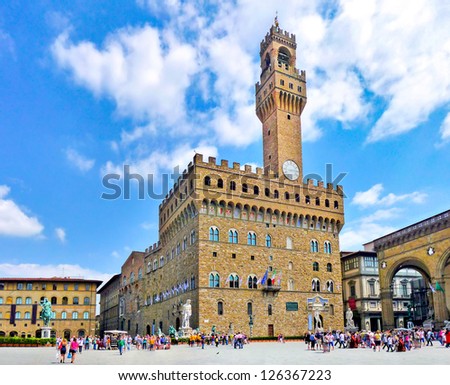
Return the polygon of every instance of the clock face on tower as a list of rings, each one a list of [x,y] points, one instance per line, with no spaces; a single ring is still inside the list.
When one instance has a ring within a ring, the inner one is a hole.
[[[299,168],[295,162],[291,160],[288,160],[283,163],[282,169],[285,176],[290,180],[294,180],[298,179],[299,175]]]

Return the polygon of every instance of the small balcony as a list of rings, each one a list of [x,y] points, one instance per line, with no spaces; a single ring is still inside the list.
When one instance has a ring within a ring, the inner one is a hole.
[[[261,287],[264,292],[277,292],[281,290],[281,285],[272,285],[264,284],[266,285],[262,285]]]

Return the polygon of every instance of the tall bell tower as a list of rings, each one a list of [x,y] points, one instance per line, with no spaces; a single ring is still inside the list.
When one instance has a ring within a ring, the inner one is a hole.
[[[260,45],[261,72],[260,80],[256,85],[256,113],[263,125],[263,143],[264,169],[274,171],[278,177],[284,177],[292,181],[301,183],[302,179],[301,114],[306,103],[306,86],[305,71],[300,71],[295,67],[296,61],[296,40],[294,35],[280,29],[276,17],[274,23]]]

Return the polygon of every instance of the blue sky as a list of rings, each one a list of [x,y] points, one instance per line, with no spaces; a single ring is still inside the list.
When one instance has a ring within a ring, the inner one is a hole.
[[[156,182],[178,165],[182,171],[196,152],[255,166],[262,165],[261,125],[254,112],[254,84],[259,78],[259,45],[278,11],[279,26],[297,36],[297,69],[306,70],[308,102],[302,116],[304,174],[315,173],[325,176],[325,164],[332,164],[334,177],[344,172],[346,226],[341,233],[341,249],[358,250],[363,243],[449,208],[450,170],[450,31],[448,27],[450,8],[441,1],[283,1],[282,6],[277,1],[138,1],[56,2],[40,0],[29,2],[2,2],[0,10],[0,276],[32,276],[61,275],[105,279],[118,272],[131,250],[142,250],[157,241],[158,199],[138,200],[135,188],[130,199],[101,200],[102,193],[112,192],[102,185],[103,176],[112,172],[121,174],[126,163],[134,173],[155,175]],[[161,191],[160,181],[154,187]]]

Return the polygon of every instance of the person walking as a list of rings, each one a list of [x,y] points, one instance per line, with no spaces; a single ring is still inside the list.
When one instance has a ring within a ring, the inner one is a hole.
[[[433,337],[433,332],[430,330],[428,330],[426,334],[426,339],[427,343],[426,346],[430,346],[429,345],[433,346],[433,344],[432,340],[434,336]]]
[[[121,335],[119,338],[118,343],[118,347],[120,355],[122,355],[124,350],[125,342],[124,337]]]
[[[70,346],[69,351],[71,354],[71,363],[74,363],[75,361],[76,355],[78,351],[79,346],[76,338],[74,337],[73,337],[70,343]]]
[[[450,347],[450,329],[447,329],[446,333],[445,334],[445,340],[446,344],[445,347],[448,348]]]
[[[60,363],[65,363],[65,361],[67,350],[67,340],[64,338],[63,338],[60,343],[59,347],[60,355]]]

